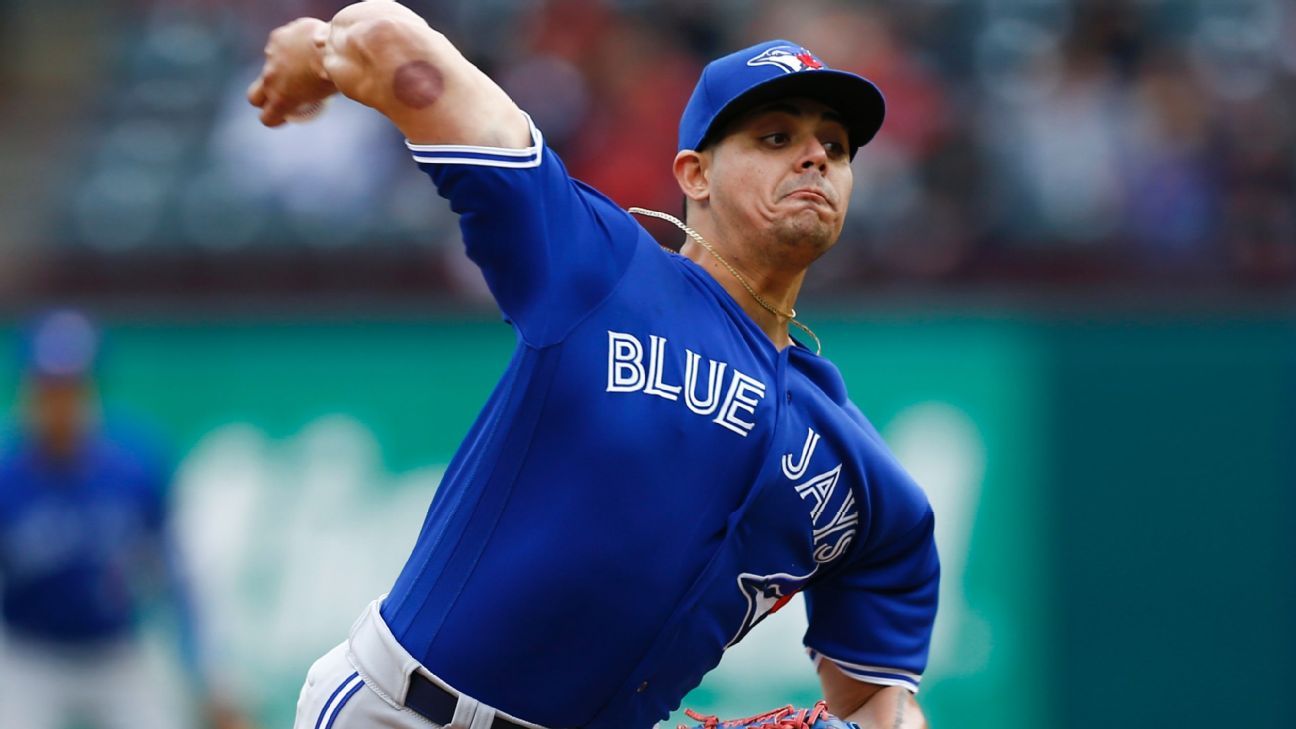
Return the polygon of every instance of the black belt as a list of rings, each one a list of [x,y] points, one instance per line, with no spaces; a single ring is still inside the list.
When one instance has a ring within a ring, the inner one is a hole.
[[[412,674],[404,705],[437,725],[446,726],[450,724],[454,716],[459,697],[434,683],[424,676],[416,672]],[[497,715],[490,724],[490,729],[527,729],[522,725]]]

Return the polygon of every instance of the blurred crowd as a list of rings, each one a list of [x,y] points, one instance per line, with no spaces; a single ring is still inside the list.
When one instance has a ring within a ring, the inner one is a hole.
[[[528,110],[572,171],[620,203],[678,211],[681,197],[669,172],[680,112],[704,62],[757,39],[784,37],[809,47],[833,66],[858,72],[876,81],[888,98],[889,114],[880,137],[858,154],[852,211],[842,242],[806,285],[809,295],[852,293],[878,286],[1053,285],[1181,290],[1247,290],[1296,282],[1296,4],[1282,0],[889,0],[876,2],[629,0],[410,0],[412,5]],[[172,287],[401,290],[436,284],[471,293],[471,276],[462,275],[454,217],[408,160],[398,134],[380,118],[342,99],[312,123],[263,130],[243,98],[269,28],[300,14],[328,17],[345,3],[316,0],[262,1],[137,0],[103,10],[111,33],[94,93],[84,95],[76,137],[61,141],[76,164],[51,183],[39,236],[81,266],[63,269],[49,284],[79,291],[126,281],[137,290]],[[649,226],[666,243],[678,243],[677,231]]]

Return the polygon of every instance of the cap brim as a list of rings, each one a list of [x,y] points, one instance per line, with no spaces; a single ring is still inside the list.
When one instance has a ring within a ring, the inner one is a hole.
[[[885,100],[879,89],[867,79],[852,73],[829,69],[786,74],[758,84],[732,100],[716,115],[699,144],[698,149],[706,147],[736,118],[762,104],[789,97],[807,97],[821,102],[841,114],[846,124],[853,157],[856,151],[873,139],[881,127],[885,114]]]

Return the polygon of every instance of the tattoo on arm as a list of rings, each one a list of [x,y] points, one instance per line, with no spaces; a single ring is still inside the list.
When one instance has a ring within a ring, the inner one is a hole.
[[[907,700],[907,695],[904,691],[898,692],[896,711],[892,729],[902,729],[905,722]]]
[[[415,109],[423,109],[437,101],[444,91],[445,83],[441,72],[428,61],[416,60],[403,64],[395,71],[392,84],[393,94],[403,105]]]

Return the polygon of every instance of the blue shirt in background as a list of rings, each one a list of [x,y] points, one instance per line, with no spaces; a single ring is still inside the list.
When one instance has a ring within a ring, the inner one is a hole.
[[[11,442],[0,455],[0,611],[7,631],[24,638],[63,644],[85,644],[130,638],[140,608],[141,582],[150,573],[162,575],[167,563],[165,530],[166,518],[165,493],[169,474],[154,458],[100,433],[87,436],[74,456],[67,459],[54,459],[26,438]]]

